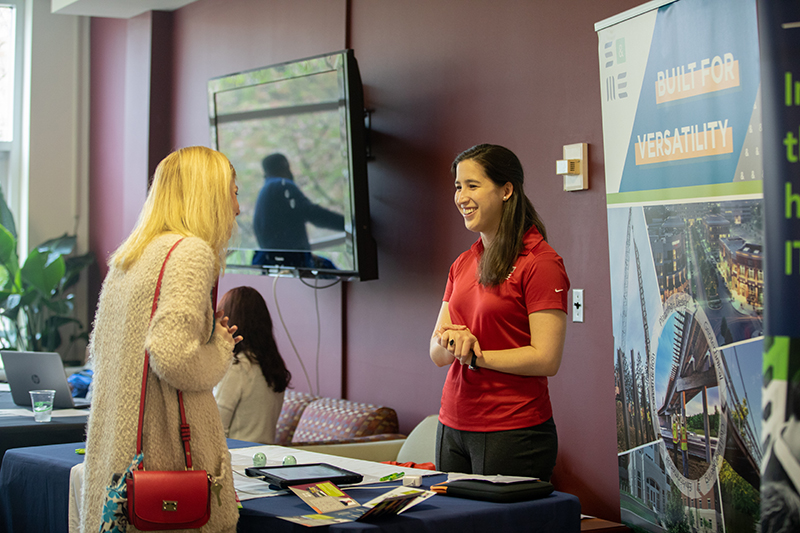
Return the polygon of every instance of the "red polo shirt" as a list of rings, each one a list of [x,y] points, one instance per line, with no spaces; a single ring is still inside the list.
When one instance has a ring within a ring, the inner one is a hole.
[[[478,260],[483,252],[483,245],[480,239],[468,250],[460,255],[451,267],[443,300],[447,303],[452,324],[465,324],[477,338],[483,350],[501,350],[530,345],[531,337],[529,315],[534,312],[547,309],[560,309],[567,313],[569,281],[561,258],[543,239],[540,233],[533,226],[525,235],[524,246],[509,277],[499,286],[488,288],[482,286],[477,279]],[[453,429],[484,432],[525,428],[546,422],[552,414],[546,377],[520,376],[482,368],[477,372],[468,370],[467,366],[454,361],[449,370],[443,390],[439,420]]]

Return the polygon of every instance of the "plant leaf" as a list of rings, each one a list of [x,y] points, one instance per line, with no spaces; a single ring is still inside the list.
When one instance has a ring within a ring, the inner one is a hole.
[[[34,287],[30,287],[20,295],[20,306],[32,309],[33,312],[38,312],[39,302],[40,297],[41,299],[41,291]]]
[[[9,277],[13,277],[19,268],[17,255],[16,254],[16,239],[6,227],[0,225],[0,262],[5,269],[9,272]]]
[[[40,339],[39,339],[41,346],[44,351],[53,351],[61,345],[62,337],[59,330],[60,327],[67,324],[76,324],[81,330],[83,327],[79,320],[71,317],[61,316],[52,316],[47,319]]]
[[[60,255],[35,249],[27,258],[21,270],[22,279],[33,286],[41,292],[44,297],[48,299],[53,295],[53,291],[58,287],[60,281],[64,275],[66,269],[64,260]]]
[[[65,299],[53,300],[42,299],[41,303],[51,311],[55,315],[68,315],[74,308],[74,303],[70,300]]]
[[[65,274],[58,292],[62,293],[72,287],[79,281],[81,272],[90,266],[95,262],[95,256],[93,252],[89,252],[81,256],[71,257],[65,258],[66,270]]]
[[[76,236],[66,234],[56,238],[48,240],[36,247],[39,252],[54,252],[61,256],[66,256],[72,253],[76,245]]]
[[[75,318],[66,316],[52,316],[47,319],[46,324],[47,328],[59,328],[64,325],[69,324],[75,324],[81,329],[83,329],[81,322]]]
[[[17,234],[14,219],[12,214],[6,202],[3,194],[0,189],[0,223],[12,236],[16,242]]]
[[[21,297],[19,294],[6,291],[0,291],[0,308],[2,308],[2,315],[7,317],[12,320],[16,320],[18,315]]]
[[[6,288],[14,278],[8,274],[10,273],[8,271],[4,266],[0,265],[0,287]]]

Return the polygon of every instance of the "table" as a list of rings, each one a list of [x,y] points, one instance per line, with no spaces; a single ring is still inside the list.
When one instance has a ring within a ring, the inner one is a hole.
[[[619,523],[612,522],[597,518],[589,518],[581,520],[581,532],[590,531],[600,533],[632,533],[632,531],[629,527]]]
[[[556,492],[549,496],[535,501],[505,504],[476,501],[436,495],[403,514],[373,523],[356,522],[316,528],[319,533],[326,531],[349,532],[377,531],[418,533],[447,531],[472,532],[497,531],[580,532],[580,504],[576,496]],[[83,458],[74,451],[84,443],[75,443],[9,450],[5,463],[0,471],[0,531],[15,533],[31,531],[42,532],[67,532],[69,470]],[[276,517],[314,513],[294,494],[244,501],[238,531],[244,533],[269,531],[273,533],[310,533],[308,528]],[[390,490],[386,488],[374,489],[361,488],[345,491],[362,503]],[[445,480],[445,475],[426,477],[423,483],[427,486]],[[248,442],[228,440],[229,448],[254,446]]]
[[[34,421],[32,416],[0,416],[0,467],[6,450],[13,448],[75,442],[84,440],[88,413],[87,409],[85,413],[77,416],[53,417],[49,423],[38,423]],[[18,407],[13,402],[10,392],[0,391],[0,410],[18,410],[22,412],[30,412],[29,408]]]

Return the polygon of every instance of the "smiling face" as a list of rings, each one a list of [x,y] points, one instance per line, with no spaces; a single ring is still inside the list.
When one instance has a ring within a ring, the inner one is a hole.
[[[458,163],[456,173],[454,202],[464,218],[466,228],[471,231],[480,233],[485,246],[489,244],[497,232],[501,221],[504,201],[510,197],[513,191],[513,186],[508,181],[503,186],[499,186],[487,176],[482,166],[475,161],[467,159]]]

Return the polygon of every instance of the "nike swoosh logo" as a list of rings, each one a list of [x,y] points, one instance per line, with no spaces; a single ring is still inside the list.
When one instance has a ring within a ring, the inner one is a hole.
[[[555,292],[563,292],[564,289],[555,289]]]

